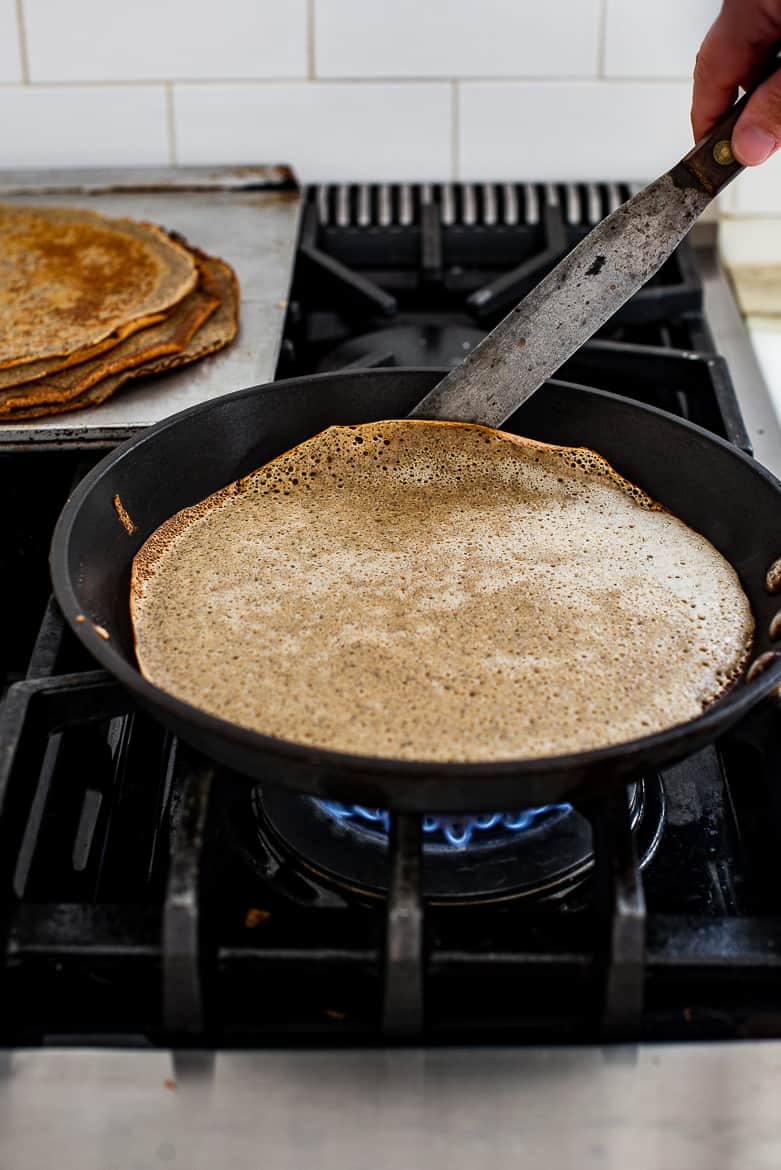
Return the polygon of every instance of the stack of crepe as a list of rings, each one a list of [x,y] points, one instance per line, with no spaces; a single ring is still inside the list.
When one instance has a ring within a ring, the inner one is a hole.
[[[110,219],[89,210],[60,207],[34,209],[25,206],[0,204],[0,423],[71,411],[103,402],[130,378],[154,374],[194,361],[226,346],[235,337],[238,321],[239,292],[235,274],[227,262],[204,253],[154,224],[126,219]]]

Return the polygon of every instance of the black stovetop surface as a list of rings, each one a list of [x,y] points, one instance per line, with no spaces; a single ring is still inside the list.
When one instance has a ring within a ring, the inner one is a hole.
[[[659,775],[642,777],[643,816],[623,792],[578,813],[589,853],[578,879],[546,893],[464,905],[418,896],[414,826],[404,817],[392,823],[394,865],[376,828],[356,842],[352,824],[316,814],[310,833],[328,835],[332,867],[295,858],[271,809],[275,795],[213,765],[159,728],[81,650],[50,601],[46,556],[53,525],[71,487],[96,458],[86,450],[68,449],[0,455],[3,626],[0,649],[0,1044],[49,1043],[344,1044],[423,1035],[425,1042],[540,1042],[611,1037],[670,1039],[781,1035],[781,891],[775,877],[781,830],[776,778],[781,758],[780,720],[766,705],[727,737]],[[485,330],[553,261],[555,251],[580,237],[595,214],[609,210],[616,188],[325,188],[310,190],[280,363],[281,377],[351,363],[392,364],[429,345],[429,364],[440,364],[443,349]],[[709,336],[694,253],[684,245],[649,288],[572,359],[558,376],[636,397],[695,421],[749,449],[730,377]],[[527,850],[556,850],[555,831],[544,837],[520,834],[497,853],[424,851],[422,889],[447,881],[449,861],[476,890],[510,853],[516,874]],[[334,877],[350,849],[368,857],[374,885]],[[385,870],[392,874],[390,902],[381,893]]]

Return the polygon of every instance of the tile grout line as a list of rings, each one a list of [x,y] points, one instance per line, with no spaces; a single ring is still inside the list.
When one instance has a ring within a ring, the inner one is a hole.
[[[605,81],[606,47],[607,23],[607,8],[608,0],[599,0],[599,6],[597,26],[598,30],[596,71],[597,78]]]
[[[16,11],[18,36],[22,73],[22,80],[24,84],[29,84],[30,80],[29,55],[25,19],[24,20],[23,0],[16,0]]]
[[[460,88],[458,80],[452,79],[451,84],[452,111],[451,116],[451,165],[454,180],[458,180],[460,176]]]
[[[0,90],[9,90],[27,83],[33,89],[91,89],[146,88],[163,87],[167,84],[183,87],[267,87],[287,85],[308,86],[311,79],[300,76],[192,78],[111,79],[45,80],[26,82],[12,81],[0,82]],[[690,77],[682,75],[663,77],[648,75],[611,76],[603,78],[587,77],[580,75],[537,76],[521,75],[471,75],[458,78],[457,83],[484,86],[514,84],[531,85],[577,85],[613,87],[622,85],[664,87],[690,85]],[[444,87],[454,84],[453,78],[424,76],[406,77],[385,76],[374,77],[314,77],[311,81],[324,88],[334,85],[352,85],[356,87],[386,86],[403,87],[409,85]]]
[[[306,37],[307,67],[307,76],[309,80],[314,80],[316,75],[315,34],[315,0],[307,0],[307,20]]]
[[[168,133],[170,161],[172,165],[176,166],[178,162],[178,157],[175,118],[174,89],[172,82],[168,81],[164,85],[165,93],[166,117]]]

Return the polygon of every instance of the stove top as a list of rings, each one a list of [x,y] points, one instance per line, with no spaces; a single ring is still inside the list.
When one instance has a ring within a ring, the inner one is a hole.
[[[608,1038],[670,1040],[781,1035],[781,901],[774,878],[781,824],[776,775],[781,753],[779,712],[767,704],[725,738],[677,765],[581,807],[485,810],[467,818],[391,816],[381,809],[329,804],[251,783],[193,752],[132,707],[131,699],[78,648],[49,597],[46,553],[54,521],[71,487],[95,461],[94,443],[71,439],[61,446],[1,453],[4,630],[0,663],[0,1045],[353,1046],[402,1039],[436,1043],[557,1043]],[[359,365],[447,365],[461,356],[597,219],[630,193],[625,185],[533,185],[325,186],[307,191],[277,376]],[[727,363],[716,350],[704,301],[703,258],[684,244],[652,282],[557,374],[566,380],[635,397],[706,426],[747,451],[751,445]]]

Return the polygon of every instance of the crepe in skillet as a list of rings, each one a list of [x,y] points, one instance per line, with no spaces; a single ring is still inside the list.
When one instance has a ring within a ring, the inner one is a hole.
[[[433,761],[493,761],[585,751],[643,736],[692,719],[732,684],[747,661],[753,630],[752,612],[734,569],[709,542],[617,474],[604,459],[591,451],[546,445],[472,424],[404,420],[331,428],[163,524],[143,545],[132,566],[131,607],[139,668],[156,685],[206,711],[262,733],[306,744],[374,756]]]

